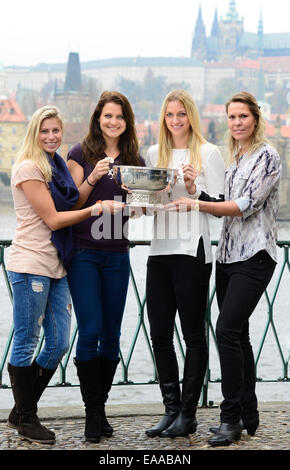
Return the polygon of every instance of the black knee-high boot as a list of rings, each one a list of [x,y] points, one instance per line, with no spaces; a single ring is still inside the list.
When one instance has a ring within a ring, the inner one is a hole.
[[[145,431],[147,436],[154,437],[161,435],[162,431],[168,428],[175,419],[180,409],[180,394],[179,375],[177,359],[175,353],[170,351],[155,351],[155,360],[158,374],[159,384],[165,409],[165,413],[158,424]]]
[[[100,387],[99,391],[100,395],[100,402],[102,406],[102,435],[107,437],[111,437],[113,433],[113,428],[109,423],[106,416],[105,411],[105,404],[108,398],[109,394],[117,367],[121,359],[113,360],[109,359],[103,356],[100,356]]]
[[[200,395],[205,375],[208,357],[207,351],[205,350],[194,348],[187,348],[186,351],[182,389],[181,409],[174,422],[165,430],[161,433],[161,437],[172,437],[185,436],[195,432],[197,427],[196,414],[196,409]]]
[[[85,437],[87,442],[99,442],[102,434],[102,408],[99,391],[100,385],[100,358],[97,357],[87,361],[80,361],[75,358],[74,359],[80,384],[80,389],[85,408],[86,417],[85,424]]]
[[[54,434],[40,423],[37,414],[37,402],[34,391],[34,374],[32,366],[24,367],[19,367],[13,366],[8,362],[8,368],[16,409],[19,415],[18,428],[18,435],[23,438],[33,442],[37,442],[47,444],[51,444],[55,443],[55,438]]]
[[[50,381],[56,370],[57,369],[49,369],[41,367],[38,363],[34,360],[31,365],[32,370],[33,382],[33,391],[36,402],[37,404]],[[18,429],[19,423],[19,414],[17,410],[16,403],[10,413],[7,421],[7,425],[12,428]],[[52,430],[48,431],[54,436],[55,434]]]

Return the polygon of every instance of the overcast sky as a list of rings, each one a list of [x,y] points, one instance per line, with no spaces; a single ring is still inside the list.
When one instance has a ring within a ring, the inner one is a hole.
[[[220,16],[226,16],[230,0],[50,0],[42,2],[41,0],[0,0],[0,16],[1,20],[0,37],[0,61],[4,66],[15,65],[34,65],[41,62],[66,62],[70,51],[79,52],[81,62],[102,58],[145,56],[164,56],[189,57],[193,32],[199,6],[201,2],[204,21],[209,35],[216,5]],[[265,33],[280,32],[290,32],[290,0],[236,0],[237,8],[244,21],[245,31],[256,32],[262,4]]]

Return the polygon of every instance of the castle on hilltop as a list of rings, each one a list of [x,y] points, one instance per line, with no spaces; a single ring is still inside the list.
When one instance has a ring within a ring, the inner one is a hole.
[[[262,8],[260,13],[260,17],[257,22],[257,33],[244,32],[244,20],[238,13],[235,0],[230,0],[228,10],[226,17],[218,19],[218,12],[216,7],[214,18],[211,29],[210,36],[207,37],[202,15],[202,10],[200,5],[192,42],[191,56],[201,61],[219,61],[230,60],[234,57],[248,57],[255,60],[257,57],[290,56],[290,33],[282,33],[264,34]]]

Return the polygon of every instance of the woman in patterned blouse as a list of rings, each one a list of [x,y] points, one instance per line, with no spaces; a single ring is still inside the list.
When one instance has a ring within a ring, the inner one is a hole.
[[[230,135],[229,144],[232,160],[226,172],[225,185],[225,202],[219,202],[212,200],[191,200],[183,197],[169,205],[167,209],[190,210],[198,204],[200,211],[218,216],[224,216],[223,226],[216,254],[216,283],[217,299],[220,313],[217,321],[216,332],[221,367],[223,400],[221,404],[220,427],[210,429],[215,434],[208,442],[213,446],[229,445],[240,438],[242,429],[246,429],[249,435],[254,435],[259,423],[259,418],[255,389],[256,377],[254,357],[249,337],[249,319],[272,277],[277,262],[276,245],[277,238],[276,229],[276,220],[279,204],[279,188],[281,165],[278,153],[265,139],[265,122],[255,97],[247,92],[239,92],[226,105]]]

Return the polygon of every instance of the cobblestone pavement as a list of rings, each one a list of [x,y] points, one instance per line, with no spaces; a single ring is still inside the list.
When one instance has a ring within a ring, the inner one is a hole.
[[[56,443],[52,445],[43,445],[22,440],[18,436],[16,431],[8,427],[4,421],[0,422],[0,450],[64,450],[68,451],[75,450],[125,451],[131,450],[162,451],[181,451],[208,450],[217,452],[221,450],[277,450],[281,451],[290,450],[290,414],[289,407],[281,410],[273,409],[260,411],[260,419],[261,423],[254,437],[249,436],[243,431],[241,440],[228,447],[213,448],[207,442],[210,436],[209,427],[218,424],[219,418],[219,408],[210,409],[200,408],[197,413],[198,423],[197,432],[187,437],[181,437],[173,439],[167,438],[148,438],[145,434],[145,430],[157,422],[161,418],[157,416],[139,415],[129,416],[109,416],[109,420],[114,429],[114,435],[110,438],[102,438],[100,442],[95,444],[86,443],[83,436],[84,428],[84,417],[72,418],[58,417],[54,419],[42,420],[44,424],[56,432]]]

